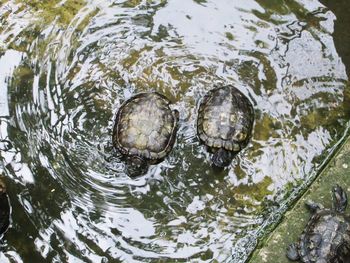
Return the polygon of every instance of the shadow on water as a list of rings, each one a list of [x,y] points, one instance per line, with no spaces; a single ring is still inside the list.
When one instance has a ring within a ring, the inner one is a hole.
[[[1,245],[0,262],[98,262],[211,261],[215,259],[221,262],[231,258],[235,262],[244,262],[266,228],[280,217],[303,184],[311,180],[322,164],[343,138],[349,119],[349,104],[343,99],[349,90],[344,61],[347,65],[346,45],[338,44],[337,30],[332,36],[334,15],[317,1],[246,0],[190,1],[162,0],[38,1],[0,0],[0,173],[6,176],[13,209],[13,222]],[[114,116],[121,103],[135,93],[150,90],[166,94],[180,113],[178,137],[173,150],[163,163],[151,166],[146,175],[133,179],[125,174],[125,163],[112,151],[111,136]],[[234,84],[254,103],[256,120],[252,138],[248,146],[238,154],[229,167],[219,171],[211,168],[210,156],[196,136],[196,120],[198,103],[209,89],[226,84]]]
[[[336,18],[334,25],[333,39],[338,53],[346,67],[347,75],[350,76],[350,30],[349,32],[350,18],[349,14],[350,6],[350,2],[345,0],[334,1],[326,0],[321,0],[321,2],[335,14]]]

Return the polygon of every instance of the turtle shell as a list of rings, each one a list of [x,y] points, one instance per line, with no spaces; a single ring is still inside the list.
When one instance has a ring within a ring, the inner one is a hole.
[[[203,99],[199,107],[197,123],[197,133],[201,141],[208,146],[212,148],[223,148],[229,151],[239,152],[248,143],[251,133],[254,120],[254,110],[252,104],[246,96],[236,88],[230,85],[211,89]]]
[[[166,97],[156,92],[150,92],[148,93],[140,93],[125,101],[121,106],[117,113],[113,133],[113,141],[114,147],[118,149],[122,154],[130,156],[139,156],[146,159],[153,160],[162,160],[171,150],[175,141],[177,129],[178,117],[178,113],[176,110],[172,111],[169,106],[170,102]]]
[[[11,210],[8,196],[6,191],[6,187],[5,184],[1,178],[0,179],[0,236],[8,229],[10,221],[10,214]]]
[[[342,213],[331,210],[321,210],[313,215],[307,225],[300,239],[299,246],[299,253],[301,261],[310,263],[315,262],[325,262],[346,263],[350,263],[350,222],[348,217]]]

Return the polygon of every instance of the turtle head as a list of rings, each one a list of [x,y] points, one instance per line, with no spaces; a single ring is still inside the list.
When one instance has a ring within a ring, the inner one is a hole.
[[[148,172],[148,162],[143,158],[135,155],[133,156],[128,157],[127,168],[127,174],[131,177],[135,177],[143,175]]]
[[[344,212],[347,206],[347,195],[345,191],[338,185],[335,185],[332,190],[333,194],[333,205],[334,209],[338,212]]]
[[[229,165],[231,162],[236,153],[220,148],[219,150],[214,153],[212,157],[212,161],[214,165],[215,166],[219,168],[223,168]]]

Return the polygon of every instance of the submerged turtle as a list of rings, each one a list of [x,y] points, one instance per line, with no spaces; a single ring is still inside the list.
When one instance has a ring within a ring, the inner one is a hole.
[[[290,245],[287,250],[287,256],[290,260],[303,262],[306,263],[350,263],[350,217],[346,216],[344,213],[347,206],[347,196],[343,189],[337,185],[333,189],[333,209],[324,209],[321,204],[307,203],[307,207],[313,212],[313,214],[306,226],[300,238],[298,243]]]
[[[2,235],[8,229],[10,221],[10,206],[8,196],[6,191],[6,187],[3,181],[0,178],[0,235]]]
[[[247,97],[235,87],[228,85],[210,90],[203,99],[199,107],[197,123],[197,133],[200,139],[213,153],[212,160],[214,165],[218,167],[224,167],[230,164],[233,158],[242,148],[246,146],[249,140],[251,133],[254,120],[254,110],[252,105]]]
[[[118,150],[130,161],[136,170],[139,170],[139,174],[143,173],[149,164],[155,164],[163,160],[171,150],[174,144],[176,136],[179,114],[177,110],[171,110],[169,106],[170,102],[166,97],[156,92],[150,92],[146,93],[140,93],[125,101],[121,106],[117,113],[113,133],[113,145]]]

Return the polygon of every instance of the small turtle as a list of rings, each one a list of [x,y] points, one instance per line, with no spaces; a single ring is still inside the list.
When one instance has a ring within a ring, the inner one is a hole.
[[[0,179],[0,234],[1,236],[4,232],[5,233],[9,226],[10,222],[10,210],[11,212],[8,196],[6,191],[6,187],[4,182]]]
[[[204,97],[199,107],[197,123],[197,133],[200,140],[209,147],[210,151],[213,152],[212,160],[214,165],[218,167],[224,167],[229,165],[234,157],[241,149],[247,145],[250,137],[254,120],[254,110],[252,104],[246,96],[236,88],[230,85],[211,89]]]
[[[113,145],[118,150],[132,163],[138,174],[142,174],[149,164],[156,164],[163,160],[171,150],[175,141],[177,130],[177,126],[179,118],[179,114],[177,110],[171,110],[169,106],[170,102],[166,97],[156,92],[149,92],[138,94],[125,101],[121,106],[116,115],[115,123],[113,133]]]
[[[350,217],[345,215],[344,213],[347,206],[347,196],[343,189],[337,185],[332,189],[333,195],[333,209],[326,209],[322,207],[322,205],[310,202],[306,204],[307,206],[313,213],[300,238],[298,243],[289,245],[286,256],[291,260],[307,263],[350,263]]]

